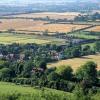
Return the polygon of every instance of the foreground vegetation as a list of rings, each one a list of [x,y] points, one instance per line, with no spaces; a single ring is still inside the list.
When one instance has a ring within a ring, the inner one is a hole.
[[[71,96],[73,96],[73,94],[64,92],[51,89],[43,88],[41,88],[41,89],[37,87],[38,88],[26,86],[17,85],[10,83],[0,82],[0,100],[52,100],[50,99],[55,100],[64,100],[65,97],[66,100],[70,100]]]
[[[42,89],[33,87],[26,86],[16,85],[11,83],[1,82],[0,83],[0,100],[78,100],[79,96],[80,98],[80,100],[99,100],[100,96],[99,97],[99,92],[98,92],[95,94],[90,93],[89,95],[91,96],[84,96],[82,95],[82,91],[80,90],[76,90],[72,93],[65,92],[52,89],[44,88],[40,88]]]

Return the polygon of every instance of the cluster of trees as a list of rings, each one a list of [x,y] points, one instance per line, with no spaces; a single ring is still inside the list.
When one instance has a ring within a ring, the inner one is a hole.
[[[69,58],[80,57],[86,55],[95,54],[95,50],[93,49],[88,45],[87,45],[83,47],[81,46],[76,46],[68,48],[67,47],[64,51],[64,53],[68,59]]]
[[[40,87],[38,88],[46,87],[69,92],[73,92],[74,91],[76,86],[77,86],[76,83],[81,87],[84,93],[84,94],[89,92],[90,89],[93,89],[93,91],[97,90],[100,85],[100,81],[98,77],[99,77],[99,72],[97,72],[97,65],[93,62],[88,62],[80,67],[81,68],[77,69],[75,73],[74,73],[72,68],[69,66],[62,66],[58,68],[49,68],[48,70],[46,63],[41,61],[36,62],[32,61],[27,61],[29,62],[3,62],[0,66],[0,80],[3,81],[12,82],[18,84],[36,86]],[[95,90],[94,88],[95,86]]]
[[[47,63],[47,62],[51,62],[55,60],[52,58],[56,55],[59,56],[60,53],[62,57],[59,59],[65,59],[84,56],[85,55],[95,54],[96,52],[100,52],[100,43],[99,41],[95,43],[94,47],[92,47],[88,45],[84,46],[78,45],[74,46],[74,45],[70,43],[70,45],[63,46],[51,45],[53,44],[49,45],[50,44],[44,45],[31,44],[21,45],[17,44],[5,45],[0,45],[0,57],[3,59],[7,60],[11,60],[15,61],[16,59],[19,60],[21,55],[23,56],[24,53],[24,57],[23,59],[24,61],[29,60],[38,61],[42,59],[43,60]],[[5,59],[9,57],[9,54],[13,54],[13,58],[16,58],[14,59]],[[54,59],[56,60],[58,59]]]
[[[100,20],[100,14],[97,12],[92,15],[80,15],[75,17],[74,20],[75,21],[91,21],[92,20],[93,21]]]
[[[47,16],[43,18],[39,17],[40,18],[33,18],[33,20],[37,20],[48,21],[51,23],[55,23],[62,22],[67,22],[69,20],[67,18],[61,19],[60,18],[56,19],[51,18],[48,16]],[[48,24],[48,23],[47,22],[47,24]]]

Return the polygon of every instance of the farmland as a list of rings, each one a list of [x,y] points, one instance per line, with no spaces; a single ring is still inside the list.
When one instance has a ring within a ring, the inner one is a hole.
[[[72,36],[73,36],[77,38],[90,39],[99,39],[99,32],[98,34],[96,33],[92,34],[88,31],[89,32],[81,31],[76,31],[78,32],[73,32],[67,35]]]
[[[43,44],[50,44],[48,43],[53,44],[57,43],[55,44],[63,43],[61,44],[65,43],[65,40],[61,39],[52,38],[44,36],[39,36],[31,35],[23,34],[19,34],[5,33],[0,33],[0,43],[3,44],[19,43],[22,44],[30,43]]]
[[[73,66],[72,67],[74,71],[86,62],[89,61],[93,61],[97,63],[98,67],[97,69],[100,70],[100,54],[96,54],[98,55],[94,55],[84,56],[80,58],[75,58],[71,59],[63,60],[53,63],[48,64],[48,67],[58,67],[64,65],[66,66],[67,65]]]
[[[100,3],[97,7],[97,5],[100,1],[96,0],[96,3],[93,3],[93,0],[87,0],[81,1],[77,0],[73,0],[66,2],[63,0],[32,0],[26,0],[28,1],[23,0],[19,1],[15,0],[5,0],[5,2],[0,1],[0,100],[99,100],[100,98],[100,39]],[[92,1],[92,4],[89,2]]]
[[[60,19],[58,18],[65,19],[63,18],[71,19],[76,18],[74,17],[80,14],[81,13],[73,12],[69,12],[59,13],[53,12],[55,13],[51,12],[44,12],[40,13],[36,13],[24,14],[14,15],[10,15],[11,18],[12,17],[17,17],[22,18],[22,17],[26,18],[24,17],[29,18],[39,18],[39,17],[43,18],[48,16],[49,17],[53,19]],[[9,16],[5,16],[8,17],[9,17]]]
[[[63,33],[71,32],[72,30],[76,30],[88,27],[90,25],[79,25],[75,24],[77,25],[69,24],[45,24],[48,22],[44,21],[35,21],[31,19],[8,19],[10,20],[6,19],[1,19],[0,22],[1,22],[0,25],[0,30],[2,31],[6,31],[10,29],[12,29],[16,31],[16,32],[23,33],[29,33],[33,34],[31,33],[36,34],[43,34],[41,33],[47,30],[48,30],[49,34],[55,34],[56,32]]]
[[[99,32],[100,32],[100,26],[96,26],[96,27],[91,28],[86,31],[88,31]]]

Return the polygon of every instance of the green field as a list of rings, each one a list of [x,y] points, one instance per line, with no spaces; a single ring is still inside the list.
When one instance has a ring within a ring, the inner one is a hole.
[[[39,87],[35,88],[27,86],[16,85],[12,83],[2,82],[0,82],[0,100],[78,100],[74,98],[77,97],[72,93],[65,92],[56,90],[55,89],[41,88],[37,88]],[[93,95],[91,95],[92,100],[99,100],[100,97],[99,92]],[[85,100],[87,99],[82,99],[81,97],[81,100]]]
[[[89,33],[91,32],[79,31],[78,32],[70,33],[67,35],[72,36],[77,38],[90,39],[99,39],[99,35],[100,35],[99,33],[97,34],[98,33],[92,34]]]
[[[19,34],[5,33],[0,33],[0,44],[7,44],[16,43],[25,44],[30,43],[43,44],[64,44],[65,42],[65,40],[61,39],[54,38],[46,36],[40,36],[34,35],[20,34]]]
[[[72,93],[64,92],[52,89],[46,89],[48,88],[43,89],[37,88],[37,89],[32,87],[17,85],[16,85],[12,83],[0,82],[0,100],[17,100],[15,99],[3,99],[6,98],[9,96],[17,96],[15,95],[20,96],[20,99],[16,99],[19,100],[71,100],[69,99],[74,96],[73,95]]]

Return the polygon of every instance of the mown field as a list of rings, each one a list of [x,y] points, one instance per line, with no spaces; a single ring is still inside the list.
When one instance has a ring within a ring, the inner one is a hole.
[[[86,30],[88,31],[99,32],[100,32],[100,26],[98,26],[94,27]]]
[[[62,13],[50,12],[43,12],[41,13],[34,13],[24,14],[14,15],[10,15],[10,17],[21,17],[34,18],[39,18],[39,17],[43,18],[48,16],[49,18],[56,19],[62,19],[66,18],[69,19],[73,19],[78,15],[81,13],[73,12],[66,12]]]
[[[43,21],[34,21],[31,19],[0,19],[0,23],[1,21],[0,26],[0,30],[4,31],[10,29],[12,29],[19,30],[23,28],[28,29],[28,27],[32,27],[40,25],[42,25],[47,22]]]
[[[54,38],[45,36],[38,36],[34,35],[20,34],[19,34],[5,33],[0,33],[0,44],[5,44],[18,43],[23,44],[30,43],[43,44],[64,44],[65,42],[65,40],[61,39]]]
[[[56,32],[65,33],[73,31],[71,30],[76,30],[84,28],[90,26],[88,25],[81,25],[67,24],[44,24],[48,22],[44,21],[35,21],[31,19],[0,19],[0,23],[1,21],[0,26],[0,30],[2,31],[6,31],[12,29],[16,31],[16,32],[23,33],[28,33],[26,34],[30,33],[33,34],[31,33],[36,34],[43,34],[41,33],[47,30],[52,33],[48,33],[50,34],[55,34]],[[40,32],[35,32],[38,31]]]
[[[63,65],[67,66],[68,65],[72,66],[72,67],[74,71],[82,65],[86,63],[88,61],[92,61],[96,62],[98,66],[97,69],[100,70],[100,54],[96,54],[98,55],[94,55],[84,56],[80,58],[75,58],[71,59],[63,60],[53,63],[49,63],[48,66],[49,67],[58,67]]]
[[[20,30],[34,31],[43,31],[48,30],[50,32],[55,32],[50,34],[55,34],[57,32],[64,33],[71,32],[74,28],[74,30],[81,29],[89,26],[87,25],[80,25],[66,24],[44,24],[46,25],[32,26],[34,27],[23,28]]]

